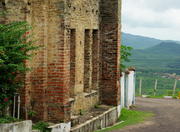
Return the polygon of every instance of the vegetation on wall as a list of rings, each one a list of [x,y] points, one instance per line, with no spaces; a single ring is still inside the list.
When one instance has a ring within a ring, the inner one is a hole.
[[[31,26],[29,25],[25,22],[12,22],[14,23],[6,24],[0,24],[0,81],[0,110],[0,116],[3,116],[5,108],[12,102],[12,99],[15,94],[19,88],[23,87],[23,81],[22,77],[24,73],[28,70],[29,70],[25,65],[25,61],[30,59],[32,55],[31,51],[37,49],[37,47],[33,46],[33,41],[30,39],[32,35],[30,34]]]
[[[127,67],[125,63],[125,62],[129,62],[130,61],[129,58],[131,55],[131,53],[132,47],[123,45],[121,45],[121,67],[120,65],[121,69],[122,70],[123,70]]]

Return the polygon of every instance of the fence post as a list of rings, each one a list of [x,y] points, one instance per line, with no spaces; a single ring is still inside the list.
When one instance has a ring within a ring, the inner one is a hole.
[[[173,89],[173,97],[175,95],[177,83],[177,82],[176,78],[175,81]]]
[[[156,78],[155,83],[154,92],[154,96],[156,96],[157,86],[158,80]]]
[[[139,94],[141,97],[142,93],[142,79],[140,77],[139,86]]]
[[[15,115],[16,105],[16,95],[14,95],[14,99],[13,108],[13,116],[15,119]]]
[[[18,95],[18,109],[17,118],[20,119],[20,102],[21,104],[20,99],[20,95]]]

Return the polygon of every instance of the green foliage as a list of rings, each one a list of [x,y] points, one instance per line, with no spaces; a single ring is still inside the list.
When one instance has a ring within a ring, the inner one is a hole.
[[[85,113],[85,111],[81,109],[80,108],[79,113],[80,115],[84,115]]]
[[[28,112],[28,117],[31,118],[37,115],[37,112],[36,112],[32,110]]]
[[[123,45],[121,45],[121,70],[125,69],[126,67],[125,62],[129,62],[130,61],[129,58],[131,55],[131,53],[132,47],[127,46]]]
[[[41,122],[37,122],[37,123],[33,125],[33,129],[36,130],[40,130],[42,132],[50,132],[50,129],[48,129],[49,124],[47,122],[39,121]]]
[[[152,117],[154,114],[149,112],[145,112],[133,110],[122,109],[121,114],[121,116],[119,118],[119,122],[122,121],[124,122],[121,123],[116,125],[111,127],[112,128],[107,128],[103,130],[97,131],[98,132],[106,132],[118,129],[124,128],[126,126],[132,125],[142,122],[148,118]]]
[[[10,123],[19,121],[21,120],[8,116],[2,116],[4,117],[0,117],[0,124],[3,123]]]
[[[94,107],[94,108],[98,109],[100,107],[99,104],[95,104]]]
[[[127,63],[128,66],[132,66],[136,67],[137,70],[142,71],[158,72],[175,73],[180,74],[180,44],[178,44],[174,42],[162,42],[164,43],[160,43],[160,44],[150,48],[141,50],[134,50],[132,51],[132,55],[130,58],[131,61]]]
[[[31,26],[29,25],[25,22],[13,22],[15,23],[5,24],[0,24],[0,81],[0,94],[0,116],[2,116],[3,112],[2,112],[12,101],[13,96],[14,96],[17,91],[17,89],[21,88],[23,85],[23,79],[19,79],[27,70],[29,70],[25,65],[25,61],[30,59],[32,55],[29,51],[31,51],[37,49],[37,47],[33,46],[33,41],[30,40],[31,36],[29,32],[31,30]]]

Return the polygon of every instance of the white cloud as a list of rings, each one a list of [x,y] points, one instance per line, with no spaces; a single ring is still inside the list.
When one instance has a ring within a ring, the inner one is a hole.
[[[180,40],[180,0],[123,0],[122,22],[123,24],[123,31],[131,33],[139,33],[137,34],[152,36],[150,37],[156,36],[161,39],[173,39]]]

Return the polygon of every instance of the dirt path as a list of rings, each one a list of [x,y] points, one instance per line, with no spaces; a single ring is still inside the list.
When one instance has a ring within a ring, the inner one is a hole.
[[[141,124],[136,125],[127,127],[123,129],[114,131],[111,132],[180,132],[180,100],[170,99],[159,99],[141,98],[137,98],[136,101],[136,106],[138,107],[134,108],[137,110],[148,111],[155,113],[155,117],[152,119]]]

